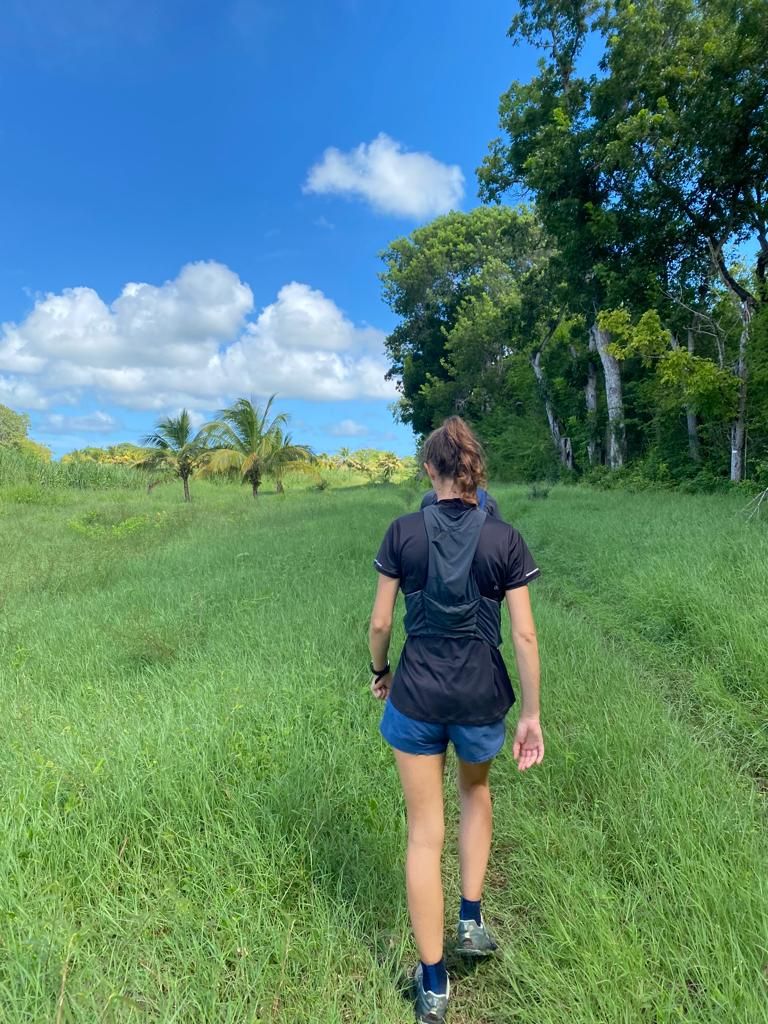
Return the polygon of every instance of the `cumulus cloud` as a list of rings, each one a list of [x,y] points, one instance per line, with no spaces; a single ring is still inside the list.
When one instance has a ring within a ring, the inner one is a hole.
[[[10,406],[18,410],[42,410],[48,406],[49,399],[36,386],[25,380],[14,376],[5,376],[0,373],[0,403]],[[61,396],[61,401],[66,401],[66,396]]]
[[[338,307],[320,291],[298,282],[292,282],[281,289],[275,302],[264,309],[255,323],[249,325],[248,331],[250,335],[264,340],[275,339],[281,347],[293,350],[311,349],[337,351],[346,351],[362,345],[371,344],[378,347],[382,339],[381,332],[368,328],[359,328],[346,318]]]
[[[369,433],[368,428],[352,419],[345,419],[337,423],[328,428],[328,432],[331,436],[343,438],[360,437]]]
[[[445,213],[460,206],[464,191],[464,176],[459,166],[443,164],[427,153],[406,151],[401,144],[382,132],[370,143],[363,143],[349,152],[343,152],[334,147],[327,148],[321,160],[310,169],[304,188],[307,193],[347,195],[364,199],[380,212],[419,220]]]
[[[77,287],[39,297],[29,315],[19,323],[5,323],[0,331],[0,401],[18,408],[43,409],[84,400],[142,410],[212,409],[241,394],[266,395],[276,391],[286,398],[328,399],[393,396],[393,387],[384,380],[383,333],[366,325],[356,325],[322,292],[303,283],[291,282],[253,319],[253,294],[234,272],[218,262],[203,262],[186,265],[175,279],[159,286],[146,283],[129,283],[110,305],[89,287]]]

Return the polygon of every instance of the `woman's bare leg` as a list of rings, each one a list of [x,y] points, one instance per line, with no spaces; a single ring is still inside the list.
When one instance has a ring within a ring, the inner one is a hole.
[[[426,964],[438,963],[443,956],[444,912],[441,872],[441,858],[444,839],[443,782],[445,755],[413,755],[394,750],[406,802],[408,822],[408,843],[406,863],[407,896],[414,937],[421,961]]]
[[[481,900],[490,851],[492,832],[492,808],[489,781],[490,761],[480,764],[472,764],[459,760],[458,783],[461,808],[459,846],[462,887],[462,895],[465,899],[475,901]]]

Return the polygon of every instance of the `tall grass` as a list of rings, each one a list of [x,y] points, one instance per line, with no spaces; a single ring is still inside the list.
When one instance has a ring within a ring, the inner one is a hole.
[[[522,518],[532,547],[548,567],[540,585],[547,598],[578,615],[611,646],[633,654],[639,666],[660,684],[668,700],[709,735],[730,747],[735,762],[768,786],[768,721],[765,711],[768,695],[768,604],[766,578],[768,563],[768,520],[746,521],[744,495],[683,495],[661,492],[633,494],[617,491],[602,493],[579,487],[555,489],[547,502],[532,502],[517,493],[502,501],[502,511],[514,520]]]
[[[65,488],[102,490],[121,489],[147,489],[147,476],[132,467],[86,461],[66,463],[50,462],[24,455],[11,449],[0,446],[0,488],[19,487],[33,487],[42,489]]]
[[[185,1024],[403,1024],[413,1018],[399,986],[415,955],[408,936],[402,869],[406,825],[392,759],[377,734],[378,707],[367,693],[365,631],[374,584],[372,557],[389,519],[417,505],[417,495],[397,487],[266,495],[255,502],[242,490],[197,484],[190,507],[173,488],[150,494],[81,495],[61,506],[32,505],[0,514],[0,674],[3,696],[0,744],[0,1020]],[[733,764],[738,737],[709,733],[676,702],[666,669],[677,665],[680,686],[699,686],[688,646],[677,648],[646,628],[665,617],[642,588],[666,594],[674,563],[682,574],[693,549],[713,569],[698,599],[712,622],[730,622],[730,589],[749,595],[753,571],[766,573],[768,554],[755,532],[736,551],[718,538],[740,536],[732,507],[717,500],[671,498],[662,508],[556,487],[547,502],[528,502],[522,489],[503,488],[498,497],[525,534],[545,573],[532,589],[543,654],[547,757],[541,769],[519,776],[507,750],[494,769],[497,828],[485,906],[504,949],[500,959],[469,975],[452,962],[455,1024],[673,1024],[760,1024],[765,1018],[765,822],[756,785]],[[687,522],[691,508],[701,512],[698,541],[675,546],[665,540],[671,522]],[[445,869],[451,916],[459,905],[454,826],[450,826]],[[613,522],[609,552],[600,557],[590,533]],[[765,632],[750,648],[765,659]]]

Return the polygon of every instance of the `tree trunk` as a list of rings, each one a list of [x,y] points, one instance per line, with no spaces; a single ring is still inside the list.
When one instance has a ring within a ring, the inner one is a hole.
[[[276,493],[280,494],[284,494],[284,486],[282,480],[278,477],[275,482],[275,487]]]
[[[689,451],[692,462],[701,463],[701,456],[698,432],[697,414],[692,406],[688,405],[686,408],[687,428]],[[693,329],[688,328],[687,345],[689,354],[693,355],[695,350],[694,337]]]
[[[593,466],[600,463],[601,455],[597,432],[597,371],[591,354],[595,351],[594,342],[590,335],[587,360],[587,377],[584,388],[587,429],[587,454],[589,465]],[[570,351],[575,364],[579,358],[575,346],[570,346]]]
[[[742,327],[739,343],[738,357],[734,372],[738,382],[738,398],[737,415],[731,426],[730,436],[731,442],[731,455],[730,478],[732,482],[740,482],[744,477],[747,393],[747,354],[752,316],[758,304],[758,300],[738,281],[728,269],[721,244],[715,244],[711,239],[707,239],[711,257],[720,278],[738,303]],[[761,254],[765,253],[765,238],[761,237]]]
[[[184,494],[184,498],[185,502],[189,502],[191,500],[189,486],[189,481],[188,476],[184,475],[182,478],[183,482]]]
[[[573,449],[570,437],[564,437],[561,441],[560,457],[562,463],[569,471],[573,471],[574,469]]]
[[[601,462],[601,455],[597,432],[597,371],[591,355],[596,349],[594,340],[590,337],[587,373],[587,380],[585,386],[585,402],[587,417],[587,427],[588,433],[587,448],[588,460],[591,467]]]
[[[747,350],[749,341],[750,325],[752,314],[752,308],[749,302],[742,300],[740,304],[742,327],[739,344],[738,358],[735,370],[736,376],[739,382],[737,416],[731,427],[731,457],[730,478],[732,482],[740,482],[744,476],[744,456],[747,395]]]
[[[608,465],[613,471],[623,466],[626,455],[626,445],[622,385],[619,361],[607,351],[611,341],[610,334],[594,323],[591,329],[592,337],[603,367],[608,413]]]
[[[548,394],[544,373],[541,367],[541,350],[538,350],[529,358],[538,383],[541,396],[543,400],[552,438],[560,461],[567,469],[573,470],[573,454],[570,438],[563,436],[560,423],[557,418]]]
[[[688,440],[689,454],[692,461],[696,463],[701,463],[701,456],[698,432],[697,414],[688,406],[686,410]]]

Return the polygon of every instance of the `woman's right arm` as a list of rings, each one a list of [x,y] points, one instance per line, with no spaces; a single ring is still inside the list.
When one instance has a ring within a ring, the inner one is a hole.
[[[544,745],[540,722],[540,665],[537,638],[527,586],[519,586],[506,592],[506,600],[510,618],[513,644],[522,694],[522,706],[515,737],[513,754],[521,771],[543,761]]]

